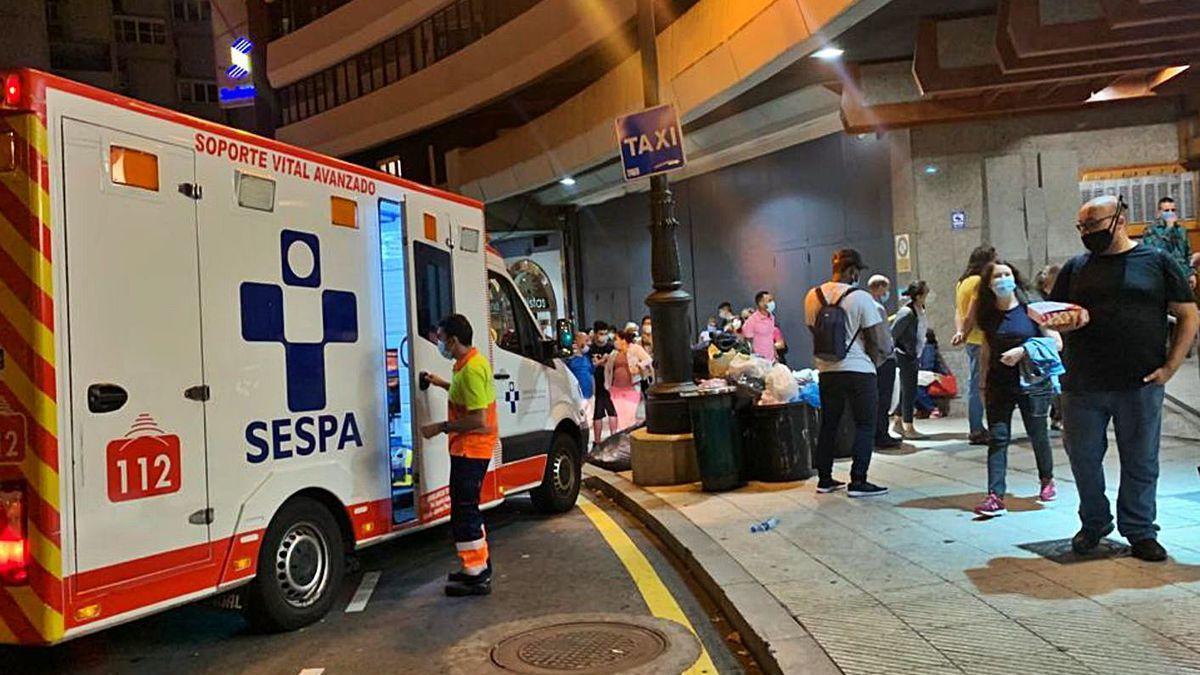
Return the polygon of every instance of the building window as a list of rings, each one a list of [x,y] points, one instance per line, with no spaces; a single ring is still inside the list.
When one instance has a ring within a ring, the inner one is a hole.
[[[166,44],[166,26],[165,21],[161,19],[125,16],[118,15],[113,17],[114,27],[114,34],[117,41],[122,43],[135,44],[162,45]]]
[[[61,0],[45,0],[45,9],[48,33],[51,39],[60,39],[63,35],[63,29],[60,11]]]
[[[172,0],[173,17],[177,20],[190,22],[203,21],[208,21],[211,17],[211,5],[209,0]]]
[[[181,102],[194,103],[217,103],[218,99],[217,86],[215,82],[198,80],[180,79],[177,83],[179,98]]]
[[[377,168],[382,172],[398,177],[402,176],[400,158],[397,156],[393,156],[382,161],[377,164]]]

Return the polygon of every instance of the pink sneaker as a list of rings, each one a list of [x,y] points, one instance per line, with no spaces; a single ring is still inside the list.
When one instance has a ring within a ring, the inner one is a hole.
[[[1044,502],[1049,502],[1055,500],[1057,495],[1055,483],[1053,479],[1048,479],[1042,482],[1042,483],[1039,495],[1039,501]]]
[[[994,517],[1005,515],[1007,512],[1004,502],[1002,498],[993,493],[989,493],[987,497],[974,509],[974,513],[981,516]]]

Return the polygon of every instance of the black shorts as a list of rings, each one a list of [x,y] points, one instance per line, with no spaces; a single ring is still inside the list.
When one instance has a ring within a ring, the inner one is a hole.
[[[613,401],[610,394],[607,390],[597,390],[595,397],[595,404],[593,416],[593,421],[599,421],[608,417],[617,418],[617,412]]]

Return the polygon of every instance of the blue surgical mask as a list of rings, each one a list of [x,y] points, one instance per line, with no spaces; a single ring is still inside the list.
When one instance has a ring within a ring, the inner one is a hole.
[[[1012,295],[1016,287],[1016,282],[1014,277],[1003,277],[992,280],[992,288],[995,294],[999,297],[1007,297]]]
[[[444,341],[438,341],[438,350],[441,355],[445,358],[449,360],[454,360],[454,356]]]
[[[881,297],[879,301],[882,304],[887,302],[890,298],[890,291],[886,291]]]
[[[767,303],[766,308],[770,313],[774,313],[776,309],[776,301],[772,300]]]

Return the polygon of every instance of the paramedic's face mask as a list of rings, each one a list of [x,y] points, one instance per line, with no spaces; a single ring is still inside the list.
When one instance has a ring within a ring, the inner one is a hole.
[[[438,347],[439,353],[445,358],[449,360],[454,360],[454,357],[447,340],[444,336],[439,336]]]
[[[1173,205],[1166,205],[1161,210],[1161,218],[1168,224],[1173,224],[1177,219],[1177,208]]]

